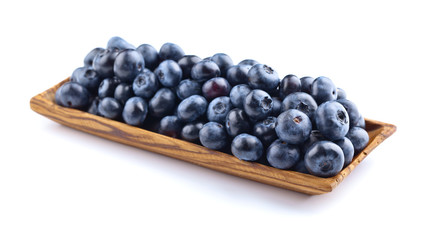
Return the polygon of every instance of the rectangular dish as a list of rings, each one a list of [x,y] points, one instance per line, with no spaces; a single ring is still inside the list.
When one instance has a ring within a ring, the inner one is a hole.
[[[394,133],[396,129],[394,125],[385,123],[378,121],[366,119],[366,130],[370,137],[369,145],[362,152],[355,156],[351,164],[334,177],[326,178],[321,178],[306,174],[285,170],[281,170],[257,163],[242,161],[231,155],[217,151],[211,150],[199,145],[182,140],[169,137],[140,128],[131,126],[124,123],[108,119],[81,111],[60,106],[55,103],[55,91],[64,83],[69,80],[69,78],[30,99],[30,106],[32,110],[54,121],[72,128],[92,134],[104,138],[185,161],[218,171],[248,179],[267,184],[311,195],[327,193],[330,192],[342,182],[368,154],[386,139]]]

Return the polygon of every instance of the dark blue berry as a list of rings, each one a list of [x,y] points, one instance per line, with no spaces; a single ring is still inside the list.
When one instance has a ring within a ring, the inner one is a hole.
[[[93,67],[96,72],[103,78],[113,77],[114,75],[114,63],[116,58],[120,51],[116,50],[106,49],[106,50],[101,52],[94,58],[93,63]]]
[[[89,106],[90,102],[90,94],[88,90],[83,86],[78,83],[74,82],[68,82],[64,84],[56,91],[55,97],[56,103],[62,106],[72,108],[83,110],[84,110]]]
[[[237,64],[240,65],[246,66],[250,68],[255,65],[258,64],[259,64],[259,62],[255,60],[251,59],[245,59],[241,61]]]
[[[95,97],[91,102],[87,110],[88,113],[96,115],[99,115],[98,110],[98,106],[101,99],[97,97]]]
[[[223,148],[227,145],[228,137],[224,127],[222,124],[214,122],[207,122],[201,129],[199,133],[199,138],[202,145],[210,149],[218,150]]]
[[[313,121],[315,112],[317,110],[318,106],[313,97],[308,94],[304,92],[296,92],[290,94],[286,96],[282,103],[281,112],[285,111],[289,109],[295,109],[303,112],[304,113]]]
[[[114,98],[119,101],[122,105],[124,105],[126,101],[130,98],[134,96],[134,94],[132,88],[132,84],[122,83],[120,83],[116,88],[114,94]]]
[[[132,86],[133,91],[135,95],[141,97],[145,99],[149,99],[150,98],[155,94],[159,87],[159,83],[154,73],[149,70],[146,68],[144,71],[137,75],[134,80]]]
[[[201,93],[201,86],[199,82],[192,80],[188,79],[185,79],[180,82],[176,88],[176,93],[179,99],[183,100],[184,99],[190,96],[195,95],[200,95]]]
[[[117,100],[113,98],[110,97],[106,97],[102,99],[101,100],[98,106],[98,111],[99,115],[110,119],[118,120],[121,118],[122,110],[123,108],[121,103]]]
[[[131,44],[129,43],[125,40],[120,37],[116,36],[111,38],[110,38],[107,44],[107,49],[114,50],[118,50],[120,51],[128,49],[135,49],[135,47]]]
[[[253,128],[253,135],[259,138],[263,144],[264,146],[268,146],[274,141],[278,138],[277,137],[275,130],[277,119],[277,118],[272,116],[256,123]]]
[[[101,98],[110,97],[114,97],[114,93],[116,88],[120,83],[120,81],[119,79],[115,77],[110,77],[112,78],[107,78],[103,79],[100,84],[98,90],[98,97]]]
[[[166,43],[162,45],[159,51],[159,55],[162,60],[172,60],[176,62],[182,58],[185,54],[181,47],[176,44],[172,43]]]
[[[338,145],[342,150],[344,154],[344,166],[342,167],[345,167],[349,165],[351,163],[354,156],[354,147],[352,143],[348,138],[345,137],[341,139],[333,142]]]
[[[248,161],[255,161],[259,160],[263,153],[263,146],[261,142],[258,138],[254,136],[249,134],[244,133],[235,137],[232,142],[231,147],[231,151],[234,156],[241,160]]]
[[[291,74],[286,76],[281,80],[279,88],[279,95],[282,100],[284,100],[285,97],[292,93],[301,91],[301,82],[298,78],[297,76]]]
[[[119,78],[123,82],[132,84],[135,77],[144,70],[145,64],[143,56],[137,51],[128,49],[120,52],[115,59],[113,69],[115,76]]]
[[[313,81],[311,89],[311,94],[317,103],[319,105],[327,101],[336,100],[337,98],[337,89],[333,83],[332,80],[326,77],[318,77]]]
[[[149,113],[153,116],[159,118],[161,118],[172,113],[175,105],[176,103],[176,97],[174,93],[174,92],[167,88],[160,88],[150,100],[149,103]]]
[[[130,125],[135,126],[141,126],[146,118],[148,111],[148,107],[147,103],[143,98],[137,97],[133,97],[129,99],[128,99],[125,104],[123,108],[122,115],[124,122]]]
[[[267,160],[271,166],[280,169],[289,169],[296,165],[301,159],[301,153],[300,149],[297,145],[289,144],[279,139],[278,139],[269,146],[267,150]]]
[[[248,84],[248,72],[250,68],[249,66],[243,65],[236,65],[229,67],[226,73],[226,78],[231,85],[234,86],[240,84]]]
[[[312,128],[312,124],[310,120],[307,115],[300,111],[295,109],[290,109],[278,115],[277,122],[275,129],[277,135],[281,140],[286,142],[290,144],[301,144],[305,142],[309,138]]]
[[[199,132],[202,127],[203,127],[204,123],[202,122],[194,122],[192,123],[188,123],[184,126],[183,127],[181,131],[181,138],[188,141],[193,142],[195,143],[199,141]]]
[[[137,47],[139,48],[135,49],[143,56],[145,64],[145,67],[152,71],[158,66],[160,62],[160,58],[158,53],[156,49],[152,46],[148,44],[143,44]]]
[[[222,97],[218,97],[212,100],[208,106],[207,111],[207,117],[208,121],[215,122],[217,122],[223,124],[225,123],[226,117],[229,112],[232,108],[232,105],[229,97],[223,96]]]
[[[339,103],[335,101],[331,101],[323,103],[319,106],[315,113],[315,119],[316,127],[325,138],[332,141],[336,140],[341,139],[348,133],[349,127],[349,117],[347,112],[343,106]]]
[[[183,74],[182,79],[192,78],[191,77],[191,72],[192,68],[194,65],[202,60],[201,58],[195,55],[186,55],[179,59],[178,63],[182,70]]]
[[[357,125],[355,125],[364,129],[366,128],[366,123],[364,118],[363,115],[360,115],[359,121]]]
[[[81,69],[80,69],[77,75],[73,80],[73,81],[78,83],[87,88],[87,90],[91,93],[95,94],[98,90],[98,88],[102,80],[102,79],[96,71],[91,67],[85,67]]]
[[[228,134],[232,137],[234,137],[242,133],[247,133],[251,131],[251,125],[248,117],[244,110],[237,108],[233,108],[227,115],[225,121],[226,130]]]
[[[268,92],[271,92],[275,90],[279,84],[280,80],[278,75],[277,72],[270,67],[266,65],[262,64],[257,64],[252,67],[251,68],[248,73],[248,82],[251,88],[254,89],[261,89]]]
[[[304,157],[305,165],[309,172],[313,175],[320,177],[331,177],[337,175],[342,169],[344,165],[344,155],[341,148],[333,142],[327,141],[318,141],[309,148]]]
[[[245,98],[243,104],[243,108],[249,117],[254,120],[262,120],[269,116],[271,114],[273,106],[273,101],[269,94],[266,92],[262,90],[258,89],[253,89]]]
[[[70,79],[70,81],[75,82],[76,82],[83,70],[87,68],[88,67],[79,67],[75,69],[72,73]]]
[[[216,63],[210,60],[202,60],[194,65],[191,70],[191,78],[199,82],[203,82],[213,78],[218,77],[221,75],[221,71]]]
[[[327,140],[318,130],[312,130],[309,137],[302,145],[302,149],[301,149],[304,154],[308,149],[310,147],[316,142],[318,141]]]
[[[88,53],[84,59],[84,66],[87,67],[92,67],[93,63],[94,60],[97,55],[102,52],[106,50],[103,48],[97,47],[99,48],[95,48]]]
[[[341,89],[342,88],[337,88],[337,97],[338,101],[340,99],[346,99],[347,97],[345,90]]]
[[[281,102],[280,98],[276,97],[272,97],[273,102],[273,106],[272,111],[270,114],[271,116],[278,117],[279,115],[282,111],[282,100]]]
[[[161,119],[160,122],[158,130],[158,133],[165,135],[170,137],[177,138],[181,135],[180,134],[182,128],[182,124],[180,120],[177,116],[172,115],[170,116],[166,116]]]
[[[207,107],[208,104],[205,98],[199,95],[193,95],[185,99],[178,105],[177,110],[177,115],[180,120],[186,122],[191,122],[196,120],[205,114]]]
[[[224,96],[228,96],[231,90],[231,86],[225,78],[219,77],[215,77],[205,82],[202,87],[202,93],[205,98],[209,101],[217,97]]]
[[[175,87],[178,85],[182,78],[182,71],[178,64],[175,61],[171,60],[164,60],[166,61],[161,62],[158,67],[154,70],[154,72],[157,78],[163,86],[168,87]]]
[[[301,91],[306,93],[311,94],[311,86],[314,80],[314,78],[307,76],[305,77],[300,78],[301,86]]]
[[[226,77],[227,70],[232,66],[233,66],[233,62],[231,58],[226,54],[224,53],[215,53],[211,58],[211,60],[215,62],[218,65],[221,72],[221,76],[224,77]]]
[[[363,150],[367,145],[369,141],[369,136],[367,132],[362,128],[358,127],[352,127],[346,136],[352,143],[354,147],[354,151],[356,155],[357,154]]]
[[[346,99],[339,99],[336,101],[343,105],[348,114],[350,123],[350,127],[356,126],[359,124],[361,115],[358,110],[357,106],[351,101]]]
[[[231,102],[234,107],[243,109],[243,104],[244,100],[246,97],[251,91],[250,87],[246,84],[238,84],[240,85],[235,85],[231,90],[229,95],[230,97]]]

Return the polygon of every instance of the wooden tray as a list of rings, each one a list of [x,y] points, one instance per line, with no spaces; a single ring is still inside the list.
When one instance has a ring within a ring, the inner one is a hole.
[[[351,164],[334,177],[328,178],[321,178],[306,174],[285,170],[281,170],[257,163],[242,161],[231,155],[217,151],[211,150],[199,145],[185,141],[169,137],[116,121],[108,119],[81,111],[73,109],[62,107],[56,104],[54,100],[55,92],[62,84],[70,80],[68,78],[55,86],[33,97],[30,101],[31,109],[40,114],[50,119],[66,126],[111,140],[168,156],[226,173],[271,185],[295,191],[313,195],[326,193],[330,192],[341,183],[368,154],[386,139],[394,133],[396,129],[394,125],[372,120],[366,119],[366,130],[370,137],[369,145],[362,152],[355,156]]]

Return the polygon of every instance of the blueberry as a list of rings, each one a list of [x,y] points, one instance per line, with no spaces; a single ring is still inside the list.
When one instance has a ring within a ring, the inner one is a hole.
[[[304,113],[313,121],[315,112],[318,108],[317,104],[313,98],[313,97],[308,94],[304,92],[296,92],[290,94],[286,96],[282,103],[281,112],[285,111],[289,109],[295,109],[303,112]]]
[[[159,88],[159,83],[154,73],[149,70],[146,68],[144,71],[137,75],[134,80],[132,86],[133,91],[135,95],[141,97],[145,99],[148,99],[152,97],[156,92]]]
[[[156,117],[161,118],[172,113],[173,110],[175,105],[176,97],[174,93],[170,89],[166,88],[160,88],[150,100],[149,103],[149,112],[152,116]]]
[[[120,52],[115,59],[113,69],[115,76],[119,78],[122,82],[126,82],[131,84],[136,76],[144,70],[145,64],[143,56],[137,51],[128,49]]]
[[[216,63],[210,60],[202,60],[194,65],[191,70],[191,78],[199,82],[203,82],[213,78],[218,77],[221,75],[221,71]]]
[[[211,60],[215,62],[218,65],[221,72],[221,76],[224,77],[226,77],[227,70],[232,66],[233,66],[233,62],[231,58],[226,54],[224,53],[215,53],[211,58]]]
[[[275,129],[277,135],[281,140],[286,142],[290,144],[301,144],[305,142],[309,138],[312,128],[312,124],[310,120],[307,115],[300,111],[295,109],[290,109],[278,115],[277,122]]]
[[[271,92],[275,90],[279,84],[280,80],[278,75],[277,72],[270,67],[266,65],[262,64],[257,64],[253,66],[252,66],[248,73],[248,82],[251,88],[254,89],[261,89],[268,92]]]
[[[172,116],[167,116],[163,117],[160,121],[158,132],[159,133],[170,137],[177,138],[181,135],[180,134],[182,128],[182,124],[180,120],[177,116],[171,115]]]
[[[137,97],[133,97],[129,99],[128,99],[125,104],[123,108],[122,115],[124,122],[130,125],[135,126],[141,126],[145,120],[148,112],[148,107],[147,103],[143,98]]]
[[[214,122],[207,122],[201,129],[199,133],[199,138],[202,145],[210,149],[218,150],[224,148],[227,144],[228,139],[227,134],[222,124]]]
[[[84,66],[87,67],[92,67],[94,59],[97,55],[106,50],[103,48],[98,47],[96,48],[95,48],[88,53],[84,59]]]
[[[109,97],[102,98],[98,106],[98,111],[99,115],[107,118],[112,119],[118,120],[121,118],[122,110],[122,104],[117,100],[113,98]]]
[[[352,127],[346,136],[349,140],[350,139],[354,147],[354,151],[356,155],[357,154],[363,150],[367,145],[369,141],[369,136],[367,132],[362,128],[358,127]]]
[[[344,162],[343,169],[351,163],[354,156],[354,147],[352,143],[348,138],[344,137],[344,138],[334,141],[334,143],[338,145],[342,150],[344,155]]]
[[[88,90],[83,86],[78,83],[74,82],[68,82],[64,84],[56,91],[55,96],[56,103],[62,106],[72,108],[83,110],[84,110],[89,106],[90,102],[90,94]]]
[[[160,57],[156,49],[152,46],[148,44],[142,44],[136,49],[143,57],[145,63],[145,67],[152,71],[159,65],[160,61]]]
[[[195,95],[200,95],[201,93],[201,85],[197,82],[193,80],[187,79],[185,79],[180,82],[176,88],[176,93],[179,99],[183,100],[184,99],[190,96]]]
[[[234,137],[242,133],[247,133],[251,131],[251,125],[248,117],[244,110],[237,108],[233,108],[227,115],[225,121],[226,130],[229,136]]]
[[[84,69],[88,68],[86,67],[79,67],[75,69],[72,73],[70,79],[71,80],[69,81],[76,82],[79,77]]]
[[[191,72],[192,68],[194,65],[202,60],[201,58],[195,55],[186,55],[177,61],[182,70],[183,74],[182,79],[192,78],[191,77]]]
[[[98,106],[101,99],[97,97],[95,97],[91,102],[87,110],[88,113],[96,115],[99,115],[98,110]]]
[[[305,165],[309,172],[313,175],[320,177],[330,177],[334,176],[339,173],[342,169],[344,165],[344,155],[341,148],[333,142],[327,141],[318,141],[310,147],[304,156]]]
[[[188,141],[192,142],[196,142],[195,143],[199,141],[199,132],[202,127],[203,127],[204,123],[202,122],[195,122],[191,123],[188,123],[184,126],[183,127],[181,131],[181,138]]]
[[[107,44],[107,49],[114,50],[118,50],[120,51],[128,49],[135,49],[135,47],[131,44],[130,44],[125,40],[120,37],[116,36],[111,38],[110,38]]]
[[[73,80],[73,81],[78,83],[87,88],[87,89],[90,93],[94,93],[97,91],[102,79],[96,71],[91,67],[85,67],[81,69],[80,69],[78,74],[77,75]]]
[[[291,169],[294,171],[302,173],[309,174],[309,172],[306,167],[305,164],[305,163],[304,159],[300,159]]]
[[[280,169],[289,169],[296,165],[301,159],[301,151],[297,145],[289,144],[279,139],[278,139],[269,146],[267,150],[267,160],[271,166]]]
[[[250,68],[249,66],[243,65],[236,65],[229,67],[226,73],[226,78],[230,84],[234,86],[240,84],[248,84],[248,72]]]
[[[240,85],[235,85],[231,90],[229,95],[230,97],[231,102],[234,107],[241,108],[242,110],[243,106],[243,103],[245,98],[251,91],[250,87],[246,84],[238,84]]]
[[[251,59],[245,59],[243,60],[237,64],[240,65],[246,66],[250,68],[255,65],[258,64],[259,64],[259,62],[255,60]]]
[[[268,146],[274,141],[278,138],[277,137],[275,130],[277,119],[277,118],[272,116],[256,123],[253,128],[253,135],[259,138],[263,144],[264,146]]]
[[[114,98],[119,101],[122,105],[130,98],[134,96],[134,94],[132,88],[132,84],[122,83],[120,83],[116,88],[114,94]]]
[[[178,105],[177,110],[177,115],[179,119],[185,122],[191,122],[196,120],[205,114],[207,107],[208,104],[205,98],[199,95],[193,95],[185,99]]]
[[[154,72],[157,78],[163,86],[168,87],[175,87],[178,85],[182,78],[182,71],[178,64],[175,61],[171,60],[164,60],[166,61],[161,62],[158,67],[154,70]]]
[[[229,97],[223,96],[222,97],[218,97],[212,100],[208,106],[207,111],[207,117],[208,121],[217,122],[223,124],[225,121],[227,115],[232,108],[232,105]]]
[[[279,95],[283,101],[285,97],[292,93],[301,91],[301,82],[296,75],[287,75],[281,80],[279,90]]]
[[[313,82],[311,88],[311,94],[316,101],[319,105],[324,102],[334,100],[338,99],[337,98],[337,89],[333,83],[332,80],[326,77],[317,77]]]
[[[360,115],[358,124],[356,126],[360,127],[364,129],[366,128],[366,123],[364,118],[363,115]]]
[[[343,106],[339,103],[335,101],[331,101],[323,103],[319,106],[315,113],[315,119],[316,127],[325,138],[332,141],[336,140],[341,139],[348,133],[349,127],[349,117],[347,112]]]
[[[231,151],[234,156],[241,160],[248,161],[255,161],[259,160],[262,155],[263,151],[263,146],[261,142],[258,138],[254,136],[249,134],[244,133],[235,137],[232,142],[231,147]]]
[[[115,77],[110,77],[112,78],[106,78],[102,80],[99,86],[98,91],[98,96],[99,98],[112,97],[114,96],[114,94],[116,87],[120,84],[120,80],[119,79]]]
[[[107,50],[101,52],[94,58],[93,63],[93,67],[96,72],[102,77],[104,78],[113,77],[114,75],[114,63],[116,58],[119,53],[119,51],[118,50],[114,50],[106,49]]]
[[[318,130],[312,130],[309,137],[302,145],[302,149],[301,149],[304,154],[308,149],[310,147],[316,142],[318,141],[327,140]]]
[[[279,116],[279,115],[282,111],[282,100],[281,102],[280,98],[276,97],[272,97],[273,102],[273,106],[272,111],[270,114],[270,115],[275,117]]]
[[[166,43],[162,45],[159,51],[159,55],[162,60],[172,60],[176,62],[182,58],[185,54],[181,47],[176,44],[172,43]]]
[[[301,91],[306,93],[311,94],[311,87],[314,80],[314,78],[307,76],[300,78],[301,86]]]
[[[343,105],[348,114],[350,123],[350,127],[356,126],[359,124],[361,115],[358,110],[357,106],[351,101],[346,99],[339,99],[336,101]]]
[[[231,90],[231,86],[225,78],[219,77],[215,77],[205,82],[202,87],[202,92],[204,97],[209,101],[217,97],[222,96],[228,96]]]
[[[345,90],[341,89],[342,88],[337,88],[337,97],[338,101],[340,99],[346,99],[347,97]]]
[[[269,116],[271,114],[273,106],[273,101],[269,94],[266,92],[262,90],[258,89],[253,89],[245,98],[243,104],[243,108],[249,117],[255,120],[262,120]]]

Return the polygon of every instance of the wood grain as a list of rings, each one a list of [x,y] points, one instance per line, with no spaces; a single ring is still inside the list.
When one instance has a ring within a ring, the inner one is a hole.
[[[55,86],[31,98],[30,103],[31,109],[40,114],[56,122],[97,136],[178,159],[222,172],[248,179],[282,188],[313,195],[326,193],[330,192],[342,182],[367,155],[387,138],[395,132],[396,128],[394,125],[372,120],[366,119],[366,131],[369,133],[370,139],[368,146],[360,153],[356,155],[351,164],[334,177],[328,178],[321,178],[306,174],[285,170],[281,170],[257,163],[242,161],[231,155],[217,151],[211,150],[196,144],[173,138],[115,121],[81,111],[60,106],[54,103],[54,95],[57,88],[70,79],[68,78]]]

